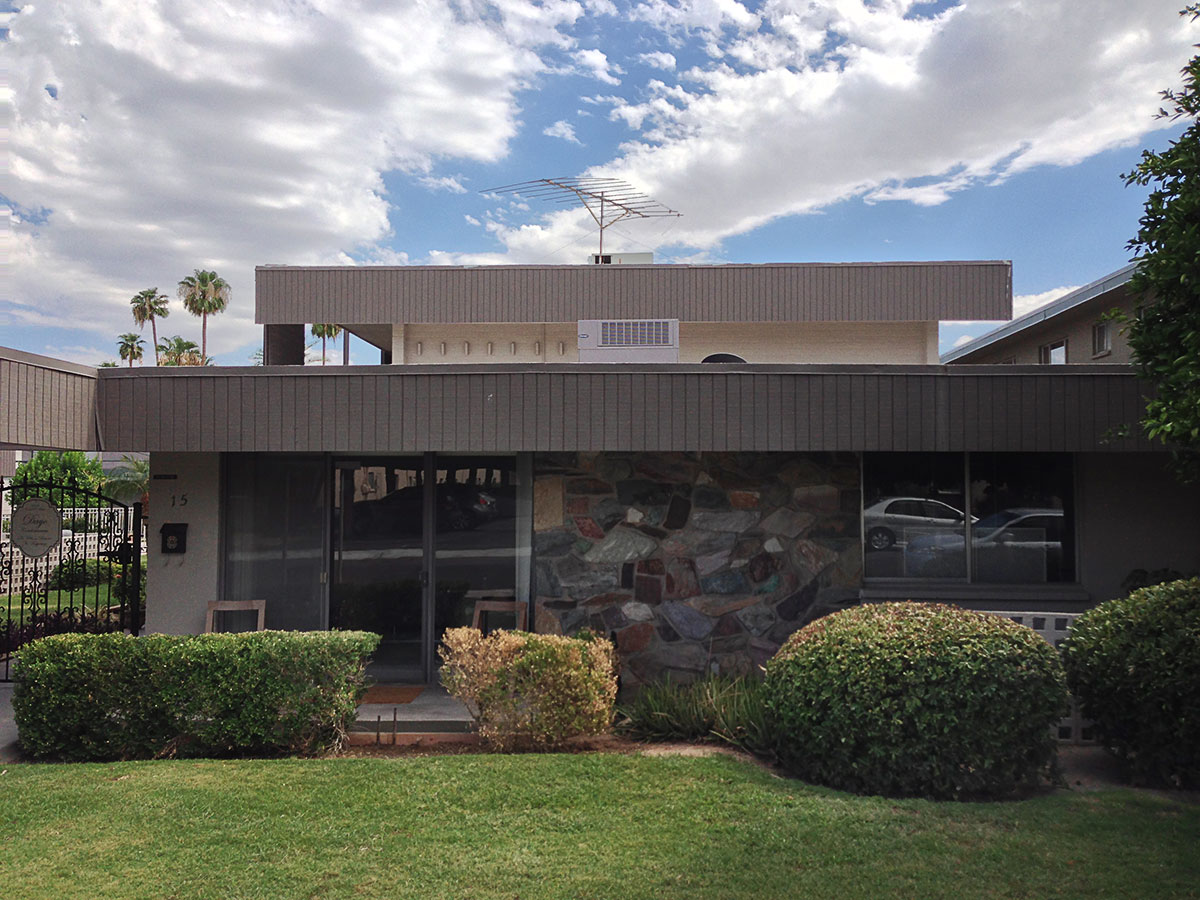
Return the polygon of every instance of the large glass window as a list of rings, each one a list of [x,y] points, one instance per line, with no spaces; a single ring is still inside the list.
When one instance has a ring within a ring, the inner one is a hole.
[[[879,453],[864,455],[864,575],[869,578],[949,579],[985,583],[1031,584],[1075,581],[1072,472],[1070,456],[1062,454],[978,453],[971,454],[925,453]]]
[[[959,453],[920,453],[890,454],[866,454],[864,465],[864,573],[866,577],[966,578],[966,565],[962,550],[965,537],[963,460]],[[957,544],[958,554],[943,554],[941,549]]]
[[[233,600],[266,600],[265,625],[268,629],[291,630],[318,630],[326,627],[324,588],[321,577],[325,567],[324,539],[326,475],[325,461],[319,457],[244,453],[226,455],[225,543],[226,547],[225,598]],[[224,623],[226,631],[245,627],[245,623]],[[235,614],[224,614],[225,619],[236,618]]]
[[[1020,583],[1073,582],[1075,578],[1074,562],[1073,481],[1069,455],[1061,454],[974,453],[970,455],[971,507],[977,518],[973,523],[971,544],[973,580],[988,583]]]

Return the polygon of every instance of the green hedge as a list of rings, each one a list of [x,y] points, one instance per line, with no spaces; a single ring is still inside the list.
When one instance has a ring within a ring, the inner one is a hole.
[[[24,646],[19,655],[13,704],[22,750],[33,757],[73,760],[103,760],[176,756],[212,756],[312,754],[339,746],[353,721],[355,708],[364,691],[364,666],[379,640],[377,635],[359,632],[264,632],[236,634],[126,636],[69,634],[48,637]]]
[[[1107,601],[1077,618],[1063,651],[1068,680],[1085,716],[1093,720],[1099,738],[1125,762],[1132,778],[1183,787],[1200,788],[1200,577],[1138,589],[1126,597]]]
[[[774,717],[779,754],[785,765],[804,779],[859,793],[940,798],[1000,796],[1050,770],[1057,750],[1051,727],[1067,710],[1067,696],[1059,654],[1036,633],[1005,618],[938,604],[891,603],[856,607],[822,618],[794,634],[766,666],[766,702]]]

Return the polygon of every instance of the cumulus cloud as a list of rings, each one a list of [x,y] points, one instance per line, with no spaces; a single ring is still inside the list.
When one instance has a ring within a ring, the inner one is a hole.
[[[677,63],[676,57],[672,53],[661,51],[652,52],[639,54],[638,59],[645,64],[654,68],[665,70],[675,70]]]
[[[604,83],[617,86],[622,81],[615,75],[624,73],[621,67],[609,61],[606,54],[602,51],[597,49],[586,49],[575,52],[574,57],[578,64],[583,69],[591,76]]]
[[[362,0],[271,0],[261,3],[115,0],[92,4],[34,4],[10,18],[6,57],[12,114],[2,192],[15,204],[9,243],[9,303],[0,304],[0,322],[69,321],[107,335],[129,329],[128,297],[152,284],[173,295],[175,283],[198,266],[218,270],[234,287],[230,311],[209,323],[209,344],[219,352],[245,343],[252,318],[252,276],[256,262],[318,263],[385,255],[389,210],[381,175],[398,170],[444,191],[463,189],[456,179],[431,175],[439,159],[492,162],[504,157],[519,128],[518,94],[547,69],[546,53],[565,52],[574,41],[565,32],[584,9],[577,2],[505,0],[490,8],[432,3],[386,9]],[[178,307],[171,324],[187,322]]]
[[[9,165],[0,186],[10,203],[7,300],[0,300],[0,324],[51,326],[68,320],[103,337],[73,336],[70,343],[89,352],[129,326],[128,297],[151,284],[171,294],[177,281],[198,266],[216,269],[234,285],[231,312],[210,322],[209,342],[219,353],[247,342],[255,263],[576,261],[594,246],[594,223],[579,209],[551,212],[506,196],[483,199],[462,247],[487,234],[500,248],[483,254],[452,248],[429,256],[390,246],[393,237],[385,175],[440,192],[462,194],[470,168],[507,166],[533,106],[563,141],[576,140],[561,91],[544,90],[548,82],[585,73],[607,87],[577,102],[597,114],[588,127],[598,175],[616,176],[687,214],[683,219],[627,225],[631,239],[653,247],[669,240],[683,258],[717,258],[721,241],[782,217],[811,213],[846,199],[931,206],[1038,165],[1071,165],[1107,149],[1134,144],[1165,123],[1154,119],[1160,89],[1178,84],[1178,69],[1200,37],[1200,25],[1176,16],[1177,0],[1094,0],[1084,9],[1070,0],[966,0],[949,7],[915,0],[642,0],[621,6],[622,29],[606,32],[617,9],[610,0],[506,0],[383,7],[363,0],[268,0],[250,7],[227,0],[105,0],[90,4],[31,4],[10,17],[6,59],[10,108]],[[178,307],[171,326],[192,324]],[[638,62],[635,79],[616,63]]]
[[[542,130],[544,135],[561,139],[578,144],[581,143],[575,133],[574,126],[565,120],[560,120]]]
[[[1018,318],[1043,307],[1078,288],[1080,286],[1065,286],[1038,293],[1015,295],[1013,299],[1013,318]]]
[[[1096,0],[1084,10],[1070,0],[970,0],[944,10],[911,0],[812,2],[808,0],[771,0],[752,14],[741,4],[711,0],[665,0],[639,6],[637,15],[681,39],[701,40],[712,59],[683,71],[674,85],[652,79],[626,101],[610,100],[610,116],[633,132],[614,157],[591,172],[625,178],[669,205],[686,202],[686,216],[672,236],[677,245],[703,249],[784,216],[812,213],[847,198],[938,205],[962,190],[989,185],[1037,165],[1071,165],[1105,150],[1133,144],[1165,123],[1154,118],[1161,88],[1178,83],[1178,69],[1200,35],[1200,25],[1176,16],[1177,0]],[[575,219],[558,213],[540,222],[547,251],[569,238]],[[525,253],[531,236],[523,229],[509,245],[513,253]]]

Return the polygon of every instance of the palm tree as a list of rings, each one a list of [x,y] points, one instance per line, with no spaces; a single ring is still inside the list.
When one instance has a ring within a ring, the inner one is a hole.
[[[169,315],[168,302],[168,297],[158,292],[157,287],[153,287],[141,291],[130,300],[133,316],[140,329],[144,329],[144,325],[148,320],[152,327],[152,338],[155,351],[155,365],[159,366],[156,324],[156,318],[165,318]]]
[[[166,339],[157,348],[163,359],[162,365],[167,366],[200,365],[199,348],[195,342],[186,340],[177,335]]]
[[[322,365],[326,365],[326,340],[336,339],[342,330],[340,326],[333,324],[312,324],[311,329],[312,336],[321,338],[322,354]]]
[[[139,500],[143,503],[143,514],[147,512],[150,477],[149,459],[124,455],[121,466],[114,469],[104,482],[103,492],[124,502]]]
[[[143,357],[143,352],[144,340],[136,333],[127,333],[119,336],[119,341],[118,348],[121,359],[127,360],[131,369],[135,360],[141,360]]]
[[[178,295],[187,311],[202,318],[201,360],[207,360],[206,343],[207,315],[223,312],[226,308],[231,295],[231,288],[216,272],[196,269],[193,274],[180,281],[178,285]]]

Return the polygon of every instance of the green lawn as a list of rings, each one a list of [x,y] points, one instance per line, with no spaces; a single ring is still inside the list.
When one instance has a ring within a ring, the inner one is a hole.
[[[1200,805],[1124,790],[1049,795],[1017,803],[959,804],[861,798],[783,780],[737,759],[606,755],[540,756],[466,755],[399,759],[162,762],[103,765],[9,765],[0,776],[0,883],[5,897],[170,898],[638,898],[1036,898],[1200,898]]]
[[[72,608],[92,613],[97,607],[102,610],[110,606],[109,585],[105,584],[68,591],[49,590],[45,604],[39,597],[37,606],[38,610],[44,612],[47,608],[52,612]],[[22,624],[32,616],[32,608],[22,605],[20,594],[9,595],[0,595],[0,619],[7,618]],[[119,600],[113,599],[112,604],[118,604]]]

